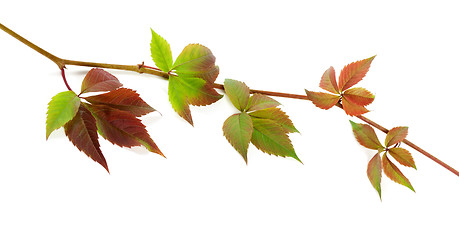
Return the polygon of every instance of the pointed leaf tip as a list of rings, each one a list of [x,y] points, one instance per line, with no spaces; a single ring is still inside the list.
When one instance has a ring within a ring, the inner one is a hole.
[[[326,110],[331,108],[339,102],[340,97],[341,96],[327,93],[309,91],[305,89],[307,96],[312,102],[313,104],[319,108],[324,109]]]
[[[408,127],[396,127],[389,130],[389,131],[386,136],[385,143],[386,147],[389,147],[398,143],[402,142],[406,137],[408,133]]]
[[[54,130],[58,129],[71,120],[72,120],[77,113],[81,102],[79,97],[75,93],[71,91],[66,91],[57,94],[52,98],[48,105],[47,117],[46,122],[46,139],[48,139],[50,135]]]
[[[384,172],[388,178],[395,182],[407,187],[413,191],[414,193],[415,191],[410,182],[402,173],[397,166],[390,161],[387,156],[387,153],[384,153],[382,159],[382,163]]]
[[[122,85],[116,77],[104,70],[99,68],[93,68],[88,72],[83,80],[81,88],[81,93],[95,92],[106,91],[111,91],[116,89],[120,87],[122,87]]]
[[[339,77],[338,87],[341,92],[353,86],[359,82],[363,79],[368,71],[373,60],[376,56],[375,54],[375,56],[346,65],[342,70]]]
[[[363,146],[370,149],[379,150],[383,148],[382,144],[379,141],[374,130],[370,125],[364,124],[359,124],[354,122],[350,120],[350,121],[354,135],[357,141]]]
[[[331,67],[325,71],[321,79],[319,86],[321,88],[332,93],[339,94],[339,89],[336,80],[335,68]]]
[[[224,87],[225,91],[226,94],[232,103],[238,110],[243,111],[247,106],[249,100],[250,94],[250,90],[245,83],[236,80],[230,79],[225,79],[224,83]]]
[[[381,185],[382,169],[381,158],[379,153],[377,153],[369,162],[367,168],[367,175],[372,185],[378,193],[381,200]]]
[[[152,39],[150,44],[151,56],[156,65],[161,71],[165,72],[169,72],[171,69],[173,62],[172,54],[171,51],[169,43],[163,38],[154,31],[151,28],[152,35]]]
[[[247,157],[247,152],[251,138],[252,138],[253,128],[252,120],[248,114],[244,112],[232,115],[224,122],[223,127],[223,133],[227,140],[232,145],[234,149],[238,151],[244,159],[246,163],[248,162]]]

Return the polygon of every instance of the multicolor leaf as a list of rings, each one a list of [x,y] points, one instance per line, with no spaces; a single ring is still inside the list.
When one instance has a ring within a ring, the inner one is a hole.
[[[197,74],[211,71],[215,66],[215,62],[216,58],[208,48],[199,44],[190,44],[185,47],[181,53],[177,58],[174,63],[171,69],[175,71],[178,74]]]
[[[375,56],[369,58],[346,65],[342,70],[339,77],[338,87],[340,92],[341,92],[353,86],[359,82],[361,81],[368,71],[371,64],[371,63],[375,57]]]
[[[193,125],[193,122],[190,110],[185,91],[182,89],[184,88],[181,83],[180,79],[171,75],[169,81],[168,92],[169,100],[173,108],[178,114],[192,125]]]
[[[358,87],[359,88],[352,88],[347,90],[343,92],[343,98],[345,98],[350,102],[351,102],[360,106],[366,106],[370,104],[374,101],[374,95],[366,89]]]
[[[109,172],[106,160],[100,149],[100,145],[98,140],[98,136],[96,122],[95,118],[92,115],[89,110],[84,107],[81,104],[77,113],[73,119],[64,125],[65,133],[69,139],[79,150],[83,152],[88,156],[101,165]]]
[[[246,109],[246,111],[253,111],[276,107],[280,105],[280,103],[272,98],[261,94],[256,93],[249,97],[248,103]]]
[[[243,112],[241,113],[232,115],[224,122],[223,127],[223,131],[224,135],[230,144],[241,154],[247,164],[247,152],[250,141],[252,137],[253,130],[253,126],[252,121],[250,117],[247,113]]]
[[[305,90],[308,98],[311,100],[314,105],[322,109],[329,109],[334,106],[338,103],[340,99],[340,95],[328,94],[329,93],[316,92]]]
[[[77,113],[80,105],[80,98],[72,91],[67,91],[56,94],[51,100],[48,105],[47,117],[46,124],[46,139],[48,139],[51,133],[55,130],[63,126],[69,121],[72,120]]]
[[[97,68],[92,68],[87,74],[84,79],[82,83],[81,89],[81,93],[95,92],[106,91],[111,91],[116,89],[122,86],[122,85],[116,77],[109,73],[104,70]]]
[[[348,96],[343,95],[342,102],[343,109],[347,115],[354,116],[362,115],[363,114],[369,112],[365,107],[358,105],[348,99]]]
[[[384,153],[382,159],[382,163],[384,172],[386,176],[395,182],[407,187],[413,191],[414,193],[415,191],[408,179],[404,176],[400,170],[388,159],[387,154],[388,153]]]
[[[366,124],[359,124],[352,121],[350,121],[353,131],[355,137],[358,142],[363,146],[370,149],[379,150],[383,149],[382,145],[377,137],[375,132],[371,126]]]
[[[229,79],[225,79],[224,84],[225,93],[226,93],[232,103],[238,110],[243,111],[247,106],[249,100],[250,94],[250,90],[245,83],[235,80]]]
[[[267,109],[260,110],[252,112],[248,114],[252,117],[259,118],[268,119],[272,120],[281,126],[287,134],[288,133],[299,132],[295,127],[292,122],[289,118],[287,114],[280,109],[278,108],[269,108]]]
[[[402,142],[406,137],[408,133],[408,127],[397,127],[393,128],[388,132],[386,136],[385,143],[386,147],[389,147],[398,143]]]
[[[339,93],[339,89],[337,85],[336,78],[335,69],[332,67],[331,67],[325,71],[321,79],[319,87],[323,89],[332,93],[340,94]]]
[[[252,118],[254,130],[253,130],[251,142],[260,150],[266,153],[284,157],[291,157],[301,162],[301,161],[296,154],[292,144],[287,134],[281,126],[272,120],[268,119]]]
[[[171,51],[169,43],[163,38],[151,29],[152,34],[152,38],[150,46],[151,54],[153,60],[158,68],[164,72],[169,72],[171,69],[173,62],[172,54]]]
[[[367,168],[367,174],[368,178],[373,186],[376,190],[381,198],[381,187],[382,167],[380,153],[377,153],[369,162]]]
[[[149,113],[155,111],[155,109],[148,105],[139,95],[136,91],[130,89],[124,88],[121,88],[114,90],[107,93],[88,97],[84,99],[93,104],[103,104],[121,110],[130,112],[136,116],[141,116]]]
[[[112,143],[122,147],[145,146],[150,151],[158,154],[164,157],[162,153],[149,135],[141,121],[129,112],[124,111],[104,105],[94,105],[84,104],[92,113],[96,120],[99,134]]]
[[[391,156],[402,165],[404,166],[411,167],[415,169],[416,169],[416,166],[413,158],[409,151],[403,148],[402,148],[396,147],[398,148],[390,148],[388,151]]]

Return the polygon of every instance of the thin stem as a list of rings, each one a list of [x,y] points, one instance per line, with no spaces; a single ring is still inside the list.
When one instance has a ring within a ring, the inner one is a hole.
[[[63,68],[61,68],[61,74],[64,82],[68,90],[73,92],[73,91],[69,85],[66,79],[65,73],[65,69]]]
[[[65,78],[64,69],[66,65],[70,65],[90,67],[96,67],[110,69],[116,69],[150,74],[162,77],[168,80],[169,76],[169,73],[164,72],[157,68],[146,66],[142,63],[137,65],[124,65],[116,64],[98,63],[81,61],[77,61],[59,58],[34,44],[0,23],[0,29],[1,29],[26,45],[43,55],[58,65],[61,70],[63,78],[67,88],[71,90]],[[459,176],[459,172],[421,148],[406,139],[403,142],[414,149],[458,176]],[[281,97],[305,100],[310,100],[306,95],[302,95],[267,91],[250,89],[251,93],[258,93],[271,96]],[[358,118],[386,134],[389,130],[367,118],[362,116],[356,116]],[[221,84],[214,84],[213,88],[224,90],[224,86]],[[337,106],[343,108],[339,104]]]

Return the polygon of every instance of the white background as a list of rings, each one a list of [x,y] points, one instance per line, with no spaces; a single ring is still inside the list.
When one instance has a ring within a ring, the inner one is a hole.
[[[226,97],[211,106],[191,108],[195,127],[191,127],[172,110],[167,98],[167,82],[157,77],[111,70],[126,87],[136,89],[147,102],[163,114],[153,113],[143,118],[152,137],[168,159],[164,159],[141,148],[122,149],[102,139],[101,147],[107,159],[111,174],[76,149],[66,138],[61,128],[45,142],[45,124],[47,104],[53,95],[66,90],[55,64],[4,33],[0,32],[1,107],[0,128],[0,239],[352,239],[457,239],[459,188],[459,178],[410,148],[419,170],[400,167],[414,186],[416,193],[385,178],[382,183],[382,203],[366,177],[366,164],[374,153],[359,146],[353,137],[348,117],[339,109],[321,110],[304,100],[278,99],[301,133],[290,136],[303,165],[294,160],[268,156],[250,145],[248,166],[222,135],[221,127],[225,119],[236,111]],[[409,126],[409,139],[458,170],[457,139],[459,132],[457,109],[459,36],[456,1],[358,1],[260,1],[256,3],[247,0],[222,2],[212,1],[105,1],[78,1],[68,4],[57,1],[6,1],[0,9],[0,22],[59,57],[77,60],[126,64],[152,63],[149,50],[150,27],[169,41],[175,58],[187,43],[201,43],[212,50],[221,69],[218,84],[228,77],[245,81],[250,88],[303,94],[305,88],[316,91],[323,72],[332,65],[339,72],[344,65],[377,54],[368,74],[359,85],[375,93],[376,98],[367,117],[386,127]],[[68,66],[67,77],[73,89],[77,90],[88,68]]]

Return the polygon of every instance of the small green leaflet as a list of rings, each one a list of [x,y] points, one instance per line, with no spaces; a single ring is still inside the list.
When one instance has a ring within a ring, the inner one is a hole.
[[[408,127],[395,127],[388,131],[385,141],[384,147],[380,142],[371,126],[367,124],[360,124],[350,121],[355,138],[364,147],[378,151],[374,157],[369,161],[367,169],[367,175],[371,183],[376,190],[381,198],[381,173],[383,169],[387,177],[395,182],[405,186],[414,191],[414,189],[409,181],[395,164],[389,160],[387,153],[393,157],[396,161],[402,165],[416,169],[415,163],[409,151],[403,148],[398,147],[398,144],[402,142],[406,138],[408,131]],[[379,154],[383,154],[382,158]]]
[[[70,91],[66,91],[56,94],[51,100],[48,105],[47,117],[46,124],[46,139],[48,139],[50,134],[55,130],[63,126],[69,121],[73,119],[77,113],[80,105],[80,99],[74,92]]]
[[[168,90],[169,100],[174,110],[183,118],[193,126],[193,122],[189,105],[202,106],[211,104],[218,101],[222,96],[212,87],[219,73],[219,68],[215,64],[215,57],[208,48],[199,44],[188,44],[174,62],[172,62],[172,56],[170,46],[167,41],[157,34],[152,30],[151,52],[153,60],[158,68],[169,74],[169,83]]]
[[[226,79],[224,83],[224,88],[227,95],[232,103],[241,113],[235,114],[229,117],[223,124],[223,133],[229,142],[241,155],[247,163],[247,150],[250,142],[256,147],[263,152],[277,156],[287,157],[291,157],[301,162],[297,155],[289,138],[287,133],[298,132],[289,118],[288,115],[277,107],[281,104],[273,99],[267,96],[259,94],[254,94],[250,97],[250,89],[242,82],[230,79]]]

